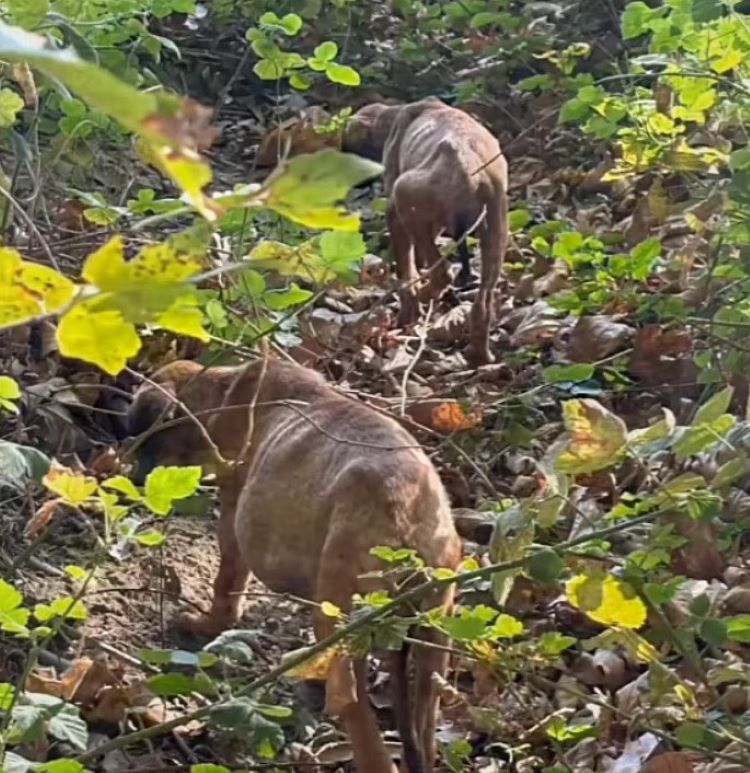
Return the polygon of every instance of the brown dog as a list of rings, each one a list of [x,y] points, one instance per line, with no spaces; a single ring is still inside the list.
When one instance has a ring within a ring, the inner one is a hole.
[[[160,416],[179,418],[181,409],[169,395],[174,395],[193,416],[149,435],[138,452],[139,478],[158,464],[203,464],[204,472],[217,471],[221,508],[218,532],[221,560],[209,614],[182,618],[191,631],[211,636],[239,621],[241,596],[251,571],[274,592],[295,594],[318,602],[329,601],[345,610],[351,608],[352,595],[382,588],[386,580],[362,575],[385,568],[369,551],[377,545],[412,548],[431,566],[457,568],[462,548],[453,523],[445,491],[431,462],[407,431],[392,420],[337,392],[317,373],[296,365],[269,360],[235,368],[203,368],[194,362],[176,361],[159,370],[153,378],[160,388],[145,383],[137,392],[129,413],[131,435],[152,429]],[[447,656],[438,648],[414,647],[415,680],[410,707],[407,671],[408,648],[390,656],[395,695],[394,705],[407,772],[431,771],[435,753],[434,732],[439,699],[430,675],[447,671]],[[329,673],[326,694],[327,709],[341,717],[352,740],[355,764],[360,773],[392,773],[393,766],[366,695],[366,660],[341,657]],[[331,635],[336,621],[319,613],[313,617],[316,638]],[[452,607],[453,590],[445,589],[425,601],[425,607]],[[245,456],[232,469],[217,469],[208,436],[226,460]],[[434,641],[442,638],[426,629],[419,634]]]
[[[399,320],[401,325],[412,324],[418,318],[417,267],[431,269],[429,281],[422,298],[436,298],[450,282],[447,266],[441,258],[435,241],[442,231],[459,240],[475,227],[481,250],[480,287],[472,309],[470,343],[466,354],[474,366],[492,361],[488,338],[494,315],[494,294],[508,242],[508,169],[497,140],[478,122],[462,111],[448,106],[436,98],[429,98],[415,103],[396,106],[373,104],[359,110],[352,119],[343,139],[344,150],[384,161],[385,192],[389,199],[387,218],[397,264],[397,275],[404,285],[400,293],[401,305]],[[462,241],[459,256],[463,264],[459,282],[469,277],[467,249]]]

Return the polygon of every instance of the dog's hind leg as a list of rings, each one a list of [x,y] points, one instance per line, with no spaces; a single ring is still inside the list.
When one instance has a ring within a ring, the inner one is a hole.
[[[177,622],[181,628],[197,635],[214,636],[236,624],[241,614],[242,602],[242,594],[245,589],[250,572],[249,568],[239,548],[235,528],[237,506],[240,490],[240,483],[244,478],[241,473],[237,475],[237,485],[222,487],[218,528],[218,538],[220,553],[220,563],[219,570],[214,582],[214,593],[210,610],[207,614],[193,613],[184,613]]]

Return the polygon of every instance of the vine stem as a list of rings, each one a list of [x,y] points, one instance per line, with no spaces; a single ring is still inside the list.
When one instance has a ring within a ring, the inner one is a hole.
[[[286,659],[279,665],[249,684],[233,697],[251,694],[271,684],[293,669],[332,646],[341,642],[355,632],[385,617],[403,605],[417,600],[432,590],[455,583],[460,586],[479,579],[485,579],[497,573],[521,568],[541,549],[532,552],[524,558],[494,564],[447,578],[434,578],[397,596],[383,606],[370,609],[355,620],[297,654]],[[117,737],[74,758],[81,763],[88,763],[111,751],[164,734],[192,721],[203,719],[216,707],[226,705],[232,699],[225,699],[159,724]],[[667,508],[633,518],[569,540],[551,549],[557,553],[563,553],[584,543],[625,531],[634,526],[651,522],[670,510]],[[551,548],[544,546],[545,552]]]

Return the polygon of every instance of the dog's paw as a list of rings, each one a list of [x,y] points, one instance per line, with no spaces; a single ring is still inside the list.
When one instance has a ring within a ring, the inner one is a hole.
[[[229,627],[231,627],[231,623],[218,619],[218,617],[209,613],[190,612],[184,611],[177,616],[175,620],[175,624],[178,629],[183,632],[202,637],[213,637],[217,636]]]

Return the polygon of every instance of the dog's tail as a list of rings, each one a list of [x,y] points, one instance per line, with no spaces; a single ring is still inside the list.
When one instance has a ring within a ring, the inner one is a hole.
[[[426,767],[423,752],[417,736],[415,719],[409,687],[409,655],[411,647],[407,642],[403,642],[400,650],[392,654],[392,667],[391,676],[393,684],[393,700],[396,723],[403,749],[403,761],[405,769],[410,773],[424,773]]]

